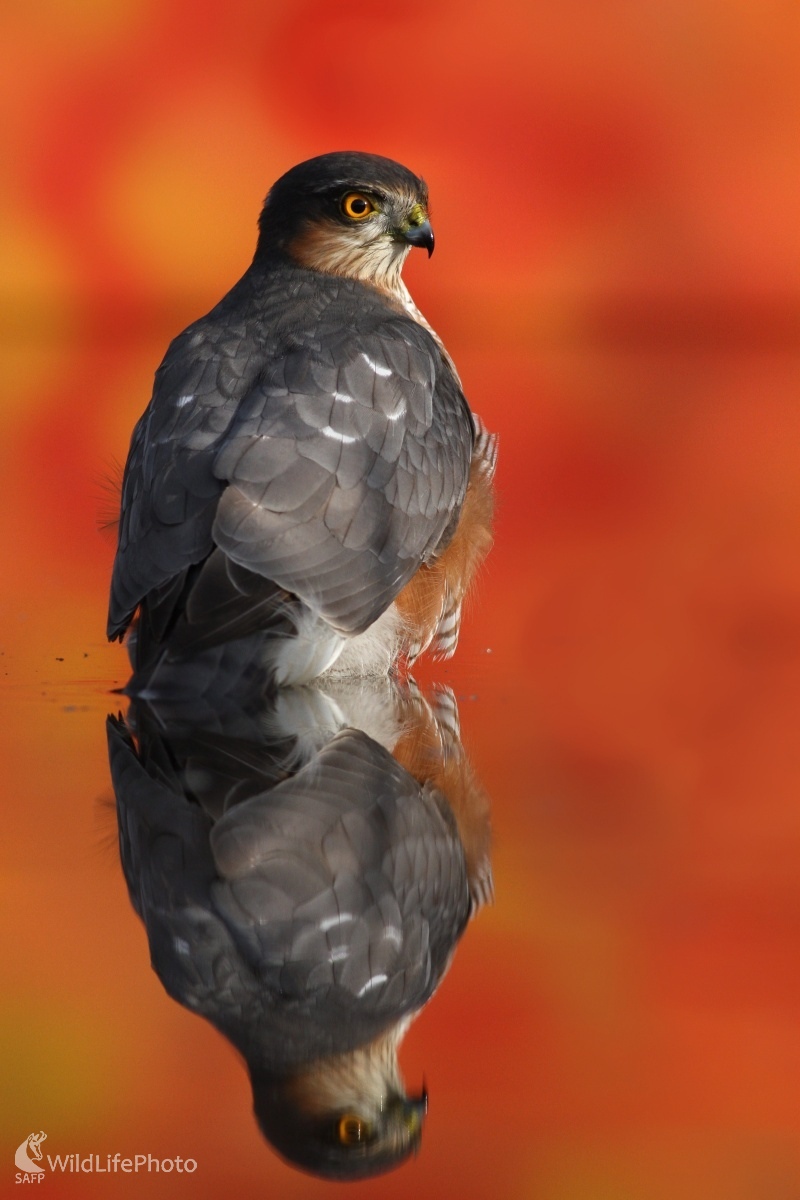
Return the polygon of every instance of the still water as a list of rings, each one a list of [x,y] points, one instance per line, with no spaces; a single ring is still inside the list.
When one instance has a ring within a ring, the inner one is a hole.
[[[373,690],[304,689],[266,705],[196,702],[162,709],[127,701],[125,649],[102,641],[110,550],[92,528],[98,503],[87,460],[130,426],[130,413],[64,424],[17,421],[4,445],[3,717],[3,1166],[0,1193],[16,1195],[14,1151],[35,1133],[50,1197],[362,1194],[588,1200],[755,1200],[800,1197],[797,1084],[800,1067],[800,823],[797,806],[798,618],[798,359],[778,346],[723,353],[584,349],[504,359],[502,387],[521,402],[491,411],[495,366],[462,351],[458,361],[500,442],[498,535],[452,664],[421,663],[414,680]],[[276,1151],[333,1173],[357,1142],[403,1163],[369,1183],[332,1185],[286,1163]],[[123,378],[156,359],[155,345],[105,348],[105,374]],[[337,896],[324,876],[332,861],[349,863],[349,892]],[[382,1113],[368,1107],[376,1073],[393,1099]]]

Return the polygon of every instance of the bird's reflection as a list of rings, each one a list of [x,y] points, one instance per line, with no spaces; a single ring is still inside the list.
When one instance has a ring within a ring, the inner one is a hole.
[[[449,690],[425,699],[413,683],[359,681],[284,690],[256,703],[228,687],[224,701],[190,700],[176,692],[171,704],[133,701],[127,719],[109,718],[110,759],[118,812],[122,863],[133,905],[146,926],[153,966],[170,996],[212,1022],[242,1053],[249,1069],[257,1118],[266,1137],[287,1160],[316,1173],[339,1179],[370,1175],[396,1165],[418,1146],[428,1096],[407,1096],[398,1070],[397,1049],[412,1019],[438,987],[471,914],[491,897],[488,802],[462,750],[456,704]]]

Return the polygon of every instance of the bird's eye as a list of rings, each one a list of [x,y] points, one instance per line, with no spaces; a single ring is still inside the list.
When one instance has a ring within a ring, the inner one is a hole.
[[[343,214],[353,220],[361,220],[367,217],[376,210],[373,202],[366,196],[360,193],[349,193],[342,199],[340,208]]]
[[[348,1146],[356,1144],[366,1139],[367,1133],[367,1124],[356,1114],[348,1113],[341,1117],[338,1126],[338,1135],[341,1143]]]

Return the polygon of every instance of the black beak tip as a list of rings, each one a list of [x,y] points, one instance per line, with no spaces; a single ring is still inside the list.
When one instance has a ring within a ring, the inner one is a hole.
[[[404,240],[409,244],[416,247],[423,247],[427,249],[429,258],[432,255],[435,242],[433,230],[428,219],[421,224],[410,228],[404,233]]]

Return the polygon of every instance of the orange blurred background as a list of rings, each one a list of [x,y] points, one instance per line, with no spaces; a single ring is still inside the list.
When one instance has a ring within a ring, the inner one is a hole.
[[[47,1177],[47,1195],[315,1196],[331,1189],[285,1168],[258,1138],[243,1069],[217,1034],[170,1002],[149,970],[145,936],[128,904],[116,857],[102,721],[126,675],[125,651],[102,638],[112,547],[97,531],[105,476],[121,461],[167,341],[217,300],[250,262],[259,207],[269,184],[297,160],[350,147],[396,157],[426,178],[431,189],[436,256],[413,255],[405,273],[416,300],[454,355],[473,406],[500,436],[498,536],[454,664],[419,672],[456,688],[468,747],[494,803],[496,905],[469,928],[448,979],[409,1033],[401,1058],[411,1087],[425,1070],[432,1104],[420,1158],[359,1194],[555,1200],[789,1200],[800,1197],[800,809],[798,805],[800,310],[800,10],[788,0],[518,0],[496,5],[435,0],[420,8],[346,7],[315,0],[236,0],[210,7],[182,0],[44,0],[7,5],[2,20],[2,190],[0,471],[2,748],[6,795],[2,865],[4,960],[1,1196],[14,1187],[13,1149],[32,1129],[49,1131],[45,1152],[149,1152],[198,1158],[193,1178]]]

